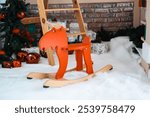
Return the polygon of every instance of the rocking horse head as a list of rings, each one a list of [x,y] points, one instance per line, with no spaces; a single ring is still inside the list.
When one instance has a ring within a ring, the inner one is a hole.
[[[55,47],[60,48],[58,47],[63,48],[61,47],[65,48],[63,47],[67,48],[68,46],[68,41],[66,31],[63,27],[59,28],[60,29],[53,28],[48,32],[42,36],[39,42],[39,46],[40,50],[45,50],[45,52],[48,48],[55,49],[57,48]]]

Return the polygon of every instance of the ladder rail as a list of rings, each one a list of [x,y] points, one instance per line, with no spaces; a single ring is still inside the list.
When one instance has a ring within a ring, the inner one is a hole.
[[[48,26],[47,22],[47,18],[48,12],[63,11],[74,11],[77,19],[77,21],[79,25],[80,32],[78,33],[66,34],[69,36],[75,36],[82,35],[82,37],[86,36],[86,29],[85,29],[83,17],[81,11],[80,6],[78,2],[78,0],[72,0],[73,6],[73,8],[63,8],[59,9],[61,8],[57,9],[48,9],[48,0],[37,0],[37,3],[39,12],[40,20],[42,28],[43,34],[44,34],[49,31],[49,29],[53,28],[50,26]],[[53,49],[52,51],[50,47],[49,50],[47,50],[48,61],[50,65],[53,65],[51,66],[55,65],[54,59],[53,56]]]
[[[44,34],[49,31],[49,29],[46,23],[47,19],[47,16],[46,12],[43,12],[46,10],[44,9],[48,7],[48,1],[46,0],[47,1],[43,0],[37,0],[37,2],[39,13],[41,23],[43,34]],[[53,53],[52,49],[50,47],[49,50],[47,50],[46,54],[47,52],[48,61],[50,65],[54,66],[55,64]]]
[[[83,16],[82,15],[81,10],[77,11],[75,13],[79,26],[80,30],[80,32],[85,32],[85,36],[84,34],[83,37],[86,36],[86,30],[84,24]],[[78,0],[72,0],[73,4],[73,7],[81,9],[79,4]]]

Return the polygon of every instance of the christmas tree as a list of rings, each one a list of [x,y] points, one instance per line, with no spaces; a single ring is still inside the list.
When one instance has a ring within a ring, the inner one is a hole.
[[[4,41],[4,43],[3,50],[5,54],[5,56],[12,57],[13,54],[17,54],[17,52],[21,50],[21,48],[27,47],[31,47],[34,40],[31,36],[29,32],[26,30],[24,25],[22,24],[21,19],[25,18],[26,17],[27,7],[30,4],[26,4],[24,0],[5,0],[7,1],[3,4],[0,4],[0,33],[3,33],[1,34],[0,35],[0,43],[3,39]]]

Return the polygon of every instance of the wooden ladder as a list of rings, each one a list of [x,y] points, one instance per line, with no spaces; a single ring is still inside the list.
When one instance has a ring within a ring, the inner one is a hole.
[[[54,9],[48,9],[48,0],[37,0],[37,2],[39,13],[40,20],[42,28],[43,34],[43,35],[50,30],[48,29],[53,27],[48,26],[47,19],[47,14],[48,12],[63,11],[74,11],[75,15],[77,19],[77,21],[79,25],[80,33],[68,34],[68,36],[75,36],[82,35],[84,37],[86,34],[86,32],[83,19],[79,3],[78,4],[78,0],[72,0],[73,7],[71,8]],[[46,50],[47,54],[49,64],[53,66],[54,65],[55,65],[53,54],[53,52],[51,48],[50,47],[47,51]]]

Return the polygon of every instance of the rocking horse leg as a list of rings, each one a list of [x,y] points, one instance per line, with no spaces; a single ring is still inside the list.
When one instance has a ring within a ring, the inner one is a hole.
[[[82,58],[83,54],[82,56],[82,50],[76,50],[76,54],[75,52],[76,56],[76,61],[77,63],[76,70],[79,71],[83,70],[83,62]]]
[[[88,47],[84,49],[83,52],[84,59],[86,67],[86,72],[89,74],[93,73],[92,60],[91,58],[90,47]]]
[[[68,51],[67,50],[63,50],[58,48],[57,50],[56,48],[57,57],[58,55],[59,64],[59,68],[56,74],[56,77],[54,78],[58,79],[62,79],[66,71],[67,66],[68,62]]]
[[[66,71],[67,66],[68,62],[68,51],[60,49],[56,49],[56,53],[58,57],[59,63],[59,68],[56,74],[55,79],[57,80],[61,80],[63,77]],[[50,87],[49,86],[48,84],[49,80],[48,80],[44,83],[43,87],[46,88]]]

